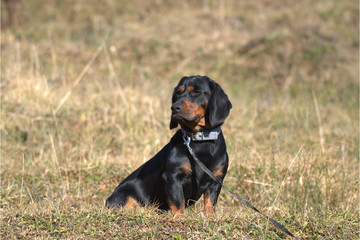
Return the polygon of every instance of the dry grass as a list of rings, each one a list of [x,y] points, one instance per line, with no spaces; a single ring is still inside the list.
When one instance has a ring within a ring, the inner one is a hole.
[[[205,74],[219,82],[227,92],[234,106],[223,128],[230,158],[230,168],[225,181],[226,185],[287,227],[297,236],[304,239],[359,239],[359,111],[358,6],[357,1],[266,1],[256,2],[213,0],[193,1],[102,1],[34,1],[24,1],[14,26],[2,30],[1,45],[1,233],[4,238],[61,238],[214,239],[280,239],[286,237],[264,220],[234,200],[229,194],[222,192],[215,217],[203,216],[201,202],[190,209],[180,218],[148,208],[114,211],[104,209],[104,200],[124,177],[157,152],[169,139],[174,132],[168,129],[172,89],[183,75]],[[7,15],[2,7],[2,17]]]

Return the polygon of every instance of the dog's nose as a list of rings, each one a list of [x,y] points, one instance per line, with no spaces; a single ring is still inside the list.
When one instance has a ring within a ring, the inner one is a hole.
[[[177,113],[181,111],[182,109],[182,105],[178,103],[176,103],[172,105],[171,108],[171,109],[173,113]]]

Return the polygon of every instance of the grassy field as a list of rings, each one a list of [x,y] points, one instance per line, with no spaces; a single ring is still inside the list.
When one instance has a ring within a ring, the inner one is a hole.
[[[201,200],[180,217],[151,208],[109,210],[104,208],[104,201],[122,179],[161,149],[175,132],[169,130],[171,93],[181,76],[207,75],[222,85],[234,106],[223,128],[231,164],[224,184],[288,228],[299,239],[359,239],[359,69],[358,0],[294,1],[245,1],[225,0],[179,1],[154,0],[150,1],[96,0],[61,1],[26,0],[19,7],[14,25],[2,28],[1,36],[1,239],[45,239],[52,238],[77,239],[282,239],[287,237],[260,216],[245,207],[224,191],[220,195],[216,215],[204,216]],[[7,11],[2,7],[2,23],[6,26]]]

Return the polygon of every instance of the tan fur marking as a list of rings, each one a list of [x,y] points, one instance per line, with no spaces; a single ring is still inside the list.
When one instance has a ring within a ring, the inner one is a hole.
[[[193,86],[189,86],[188,89],[189,92],[191,92],[196,88]]]
[[[196,108],[193,114],[194,116],[198,116],[199,115],[203,117],[204,117],[205,113],[205,108],[202,107],[198,105],[195,105],[197,106],[193,108]]]
[[[215,169],[211,172],[215,175],[214,176],[218,178],[222,176],[223,174],[223,168],[221,167],[219,167]]]
[[[130,196],[131,197],[128,197],[126,204],[123,206],[126,208],[135,208],[139,206],[139,204],[134,198]]]
[[[181,167],[183,172],[187,173],[191,173],[192,171],[192,169],[190,163],[186,163],[188,162],[184,163],[183,163]]]
[[[208,108],[208,104],[209,104],[208,100],[205,100],[205,110],[209,109]]]
[[[179,87],[179,92],[182,93],[185,91],[185,85],[184,87],[183,85]]]
[[[183,206],[179,209],[175,204],[171,203],[170,206],[170,208],[173,214],[178,215],[184,214],[185,210],[185,203],[183,203]]]
[[[206,126],[205,117],[202,117],[198,123],[199,126]]]
[[[213,214],[214,212],[213,205],[211,200],[209,196],[208,195],[207,191],[203,194],[204,198],[204,210],[206,214]]]
[[[183,108],[183,111],[187,113],[187,114],[191,114],[191,118],[192,117],[196,116],[196,112],[198,112],[200,107],[200,106],[196,104],[191,102],[192,101],[185,100],[187,101],[182,101],[181,104]]]
[[[181,115],[186,119],[191,119],[200,116],[200,118],[199,122],[195,123],[185,123],[185,127],[186,126],[195,132],[201,131],[203,128],[207,129],[211,129],[211,127],[207,121],[206,120],[205,116],[208,106],[209,102],[206,100],[205,104],[205,108],[199,105],[188,100],[186,100],[181,102],[182,107],[182,111]]]
[[[187,128],[188,127],[194,131],[198,131],[202,129],[203,126],[207,127],[207,123],[205,121],[205,115],[206,109],[199,105],[191,102],[189,101],[184,101],[181,103],[183,107],[183,111],[184,111],[186,116],[187,114],[189,118],[193,118],[197,116],[201,116],[201,118],[199,122],[195,124],[187,124]]]

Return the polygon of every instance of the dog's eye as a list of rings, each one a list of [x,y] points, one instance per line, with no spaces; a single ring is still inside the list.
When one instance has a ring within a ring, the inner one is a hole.
[[[184,92],[178,91],[176,91],[175,94],[176,95],[178,96],[182,94]]]
[[[193,90],[191,93],[190,91],[190,96],[191,96],[195,97],[200,95],[201,93],[201,91],[197,89]]]

